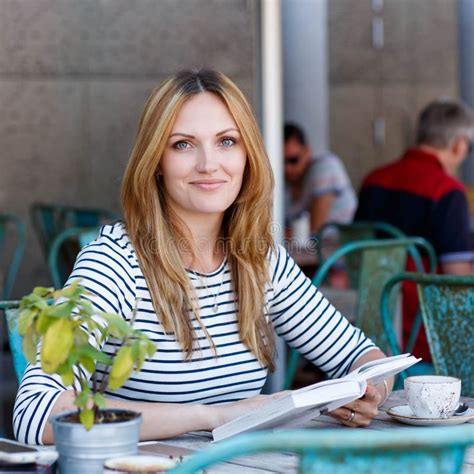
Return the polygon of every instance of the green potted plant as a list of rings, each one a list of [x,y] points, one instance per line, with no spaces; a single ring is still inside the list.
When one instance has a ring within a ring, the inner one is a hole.
[[[97,312],[86,298],[88,292],[76,281],[65,289],[57,290],[50,288],[36,287],[32,293],[21,299],[18,323],[18,330],[23,339],[23,350],[29,362],[35,364],[39,361],[44,372],[59,375],[66,386],[73,386],[75,396],[74,401],[77,410],[58,414],[52,419],[56,448],[59,454],[59,468],[61,473],[102,473],[104,460],[111,457],[137,453],[141,415],[137,412],[106,408],[105,389],[114,390],[122,386],[134,370],[139,372],[145,359],[150,357],[156,352],[156,346],[144,333],[132,327],[137,312],[134,311],[130,324],[117,314]],[[97,349],[90,336],[93,331],[96,335],[99,348],[110,336],[121,342],[112,357]],[[99,363],[105,370],[102,380],[98,381],[96,369]]]

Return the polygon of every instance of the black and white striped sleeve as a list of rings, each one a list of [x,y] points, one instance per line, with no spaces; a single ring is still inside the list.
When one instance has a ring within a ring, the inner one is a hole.
[[[271,262],[272,295],[270,300],[268,309],[270,318],[277,333],[293,348],[332,378],[339,377],[346,374],[354,362],[362,355],[375,347],[372,341],[364,335],[361,330],[351,325],[311,282],[288,254],[284,248],[280,246],[272,255]]]
[[[127,319],[131,314],[135,300],[135,288],[134,269],[131,264],[133,260],[127,257],[131,250],[111,235],[110,226],[105,226],[97,240],[91,243],[80,252],[66,286],[80,277],[82,286],[86,288],[90,294],[88,298],[98,311],[112,312],[120,314]],[[31,444],[42,444],[43,432],[50,413],[60,394],[68,388],[63,385],[60,377],[44,373],[39,365],[29,365],[24,375],[16,397],[13,415],[13,427],[15,436],[19,441]]]

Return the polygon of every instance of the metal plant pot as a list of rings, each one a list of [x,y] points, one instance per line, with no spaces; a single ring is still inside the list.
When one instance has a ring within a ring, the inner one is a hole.
[[[102,474],[104,461],[112,457],[136,454],[138,451],[139,431],[142,418],[140,414],[136,413],[136,418],[127,421],[119,422],[96,424],[88,431],[79,423],[75,423],[63,420],[68,415],[75,412],[70,411],[61,413],[52,417],[52,423],[56,448],[59,454],[59,474]],[[126,410],[107,410],[117,413],[126,412]]]

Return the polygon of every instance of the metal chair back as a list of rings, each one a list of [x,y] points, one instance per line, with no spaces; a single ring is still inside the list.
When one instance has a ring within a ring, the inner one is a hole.
[[[361,256],[359,284],[360,284],[355,324],[385,352],[388,348],[388,343],[384,329],[378,314],[380,310],[380,298],[384,284],[394,275],[404,270],[407,256],[409,252],[413,257],[419,271],[424,271],[419,249],[424,251],[429,260],[429,268],[432,272],[436,267],[436,257],[433,247],[424,239],[420,237],[407,238],[372,240],[365,240],[344,245],[334,252],[321,266],[313,278],[312,283],[319,288],[334,264],[341,258],[352,253],[357,253]],[[297,369],[300,354],[293,348],[290,353],[285,383],[285,389],[290,387]],[[393,296],[388,303],[393,315],[397,299]]]
[[[86,245],[93,241],[97,236],[99,231],[99,227],[73,227],[64,230],[58,235],[52,241],[48,255],[48,265],[52,279],[54,288],[61,288],[65,283],[71,271],[78,253]]]
[[[47,259],[53,241],[61,232],[70,227],[98,227],[107,223],[112,222],[118,219],[118,215],[106,209],[94,208],[85,208],[52,204],[34,203],[30,210],[33,225],[38,236],[44,254]]]
[[[12,300],[10,301],[0,301],[0,309],[5,313],[6,323],[8,330],[8,337],[14,368],[18,383],[20,383],[27,365],[27,361],[23,353],[22,344],[23,338],[19,335],[18,326],[19,306],[20,302]]]
[[[382,238],[403,238],[407,236],[404,233],[390,224],[383,222],[373,222],[359,221],[357,222],[342,224],[343,223],[330,222],[323,225],[318,233],[315,237],[317,240],[317,244],[316,248],[317,252],[318,262],[322,263],[325,259],[323,250],[325,249],[325,234],[335,231],[338,237],[338,245],[342,246],[349,243],[364,240],[372,240]],[[360,274],[359,270],[360,266],[361,254],[357,252],[352,252],[345,256],[344,261],[345,267],[347,271],[351,288],[355,289],[359,288],[359,278]]]
[[[394,294],[393,288],[403,281],[411,281],[416,283],[419,297],[421,317],[417,320],[414,331],[418,332],[422,317],[436,374],[456,376],[462,379],[462,394],[474,398],[474,276],[430,275],[419,273],[402,272],[389,280],[383,288],[381,300],[381,318],[389,346],[393,354],[397,354],[401,352],[393,327],[389,300]],[[402,378],[408,374],[403,373]]]
[[[201,472],[210,466],[242,456],[270,452],[291,452],[299,455],[296,470],[302,474],[330,473],[335,474],[363,474],[381,472],[388,474],[402,473],[411,474],[422,472],[442,474],[456,474],[461,472],[466,448],[474,442],[474,431],[470,425],[462,426],[410,429],[402,428],[385,431],[375,431],[350,429],[344,430],[283,430],[271,432],[265,431],[246,434],[215,444],[192,455],[181,464],[169,471],[169,474],[191,474]],[[266,464],[264,457],[261,462],[272,472],[270,457]]]

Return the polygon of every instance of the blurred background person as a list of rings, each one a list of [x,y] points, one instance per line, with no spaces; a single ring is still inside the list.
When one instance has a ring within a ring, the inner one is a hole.
[[[292,241],[303,242],[311,235],[317,234],[323,225],[329,222],[344,223],[351,222],[357,205],[357,198],[346,170],[340,158],[329,152],[313,155],[302,128],[294,123],[286,123],[284,129],[285,222],[286,228],[285,236]],[[349,284],[348,277],[342,260],[331,269],[327,284],[333,287],[347,288]],[[337,233],[331,227],[324,235],[324,241],[320,240],[316,241],[316,245],[322,246],[323,255],[328,255],[334,251],[338,244]],[[314,274],[315,266],[309,266],[306,270],[309,275]],[[296,252],[300,251],[297,245]]]
[[[404,155],[398,160],[374,170],[363,180],[359,196],[359,202],[355,220],[364,221],[382,221],[392,224],[409,236],[421,236],[428,240],[433,246],[438,257],[440,273],[459,275],[471,275],[473,254],[470,239],[468,206],[464,185],[455,177],[459,167],[468,155],[474,136],[474,116],[471,109],[459,102],[452,100],[438,100],[430,103],[419,114],[416,135],[416,146],[405,151]],[[403,330],[406,339],[408,336],[418,303],[415,286],[406,284],[404,290],[404,319]],[[431,359],[424,332],[419,335],[415,353],[426,359]],[[407,269],[415,272],[413,263],[409,261]]]
[[[346,223],[352,220],[357,204],[356,196],[343,163],[337,156],[329,152],[313,156],[302,128],[293,123],[286,123],[284,129],[284,166],[285,188],[285,222],[287,227],[291,228],[293,222],[306,213],[309,217],[309,231],[316,234],[324,223],[331,222]]]

